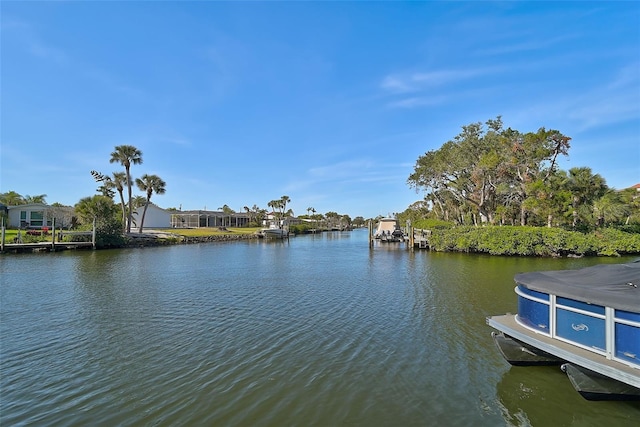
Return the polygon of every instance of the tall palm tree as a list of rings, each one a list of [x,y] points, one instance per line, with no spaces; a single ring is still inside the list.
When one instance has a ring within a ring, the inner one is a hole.
[[[151,197],[153,193],[160,195],[164,194],[166,191],[166,184],[161,178],[156,175],[151,175],[145,174],[140,178],[136,178],[136,184],[138,188],[146,193],[146,202],[144,205],[143,214],[140,222],[139,229],[139,233],[142,233],[143,226],[146,213]]]
[[[127,223],[126,220],[126,206],[124,198],[124,186],[127,182],[127,178],[126,173],[122,172],[113,172],[113,177],[112,182],[114,187],[118,193],[120,201],[120,205],[122,210],[122,218],[123,230],[124,232]]]
[[[127,224],[127,232],[131,232],[132,212],[132,207],[131,203],[132,193],[132,181],[130,171],[131,164],[132,165],[142,164],[142,152],[134,146],[128,145],[115,146],[115,151],[111,153],[110,163],[119,163],[125,168],[126,178],[126,182],[128,190],[128,201]]]
[[[280,200],[281,200],[282,204],[281,205],[283,215],[286,211],[286,207],[288,202],[289,204],[290,200],[289,196],[285,195],[283,195]]]

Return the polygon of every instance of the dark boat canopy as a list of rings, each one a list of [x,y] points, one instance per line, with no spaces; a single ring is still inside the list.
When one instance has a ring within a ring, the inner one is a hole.
[[[621,264],[605,264],[588,267],[577,270],[546,271],[522,273],[515,276],[516,283],[528,289],[598,305],[612,307],[616,309],[638,313],[640,309],[640,260],[631,263]]]

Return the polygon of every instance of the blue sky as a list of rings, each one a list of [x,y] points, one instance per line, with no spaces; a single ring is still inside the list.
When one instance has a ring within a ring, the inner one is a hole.
[[[23,195],[47,194],[46,202],[73,205],[98,188],[89,172],[94,169],[108,174],[121,168],[108,162],[115,145],[134,145],[143,152],[143,165],[131,167],[134,177],[154,173],[167,181],[166,194],[151,199],[161,207],[216,210],[226,204],[236,211],[255,205],[266,208],[269,201],[288,195],[295,214],[306,214],[309,206],[318,211],[369,217],[399,212],[423,197],[405,183],[419,156],[455,137],[464,125],[502,116],[505,125],[526,133],[544,127],[558,130],[572,138],[569,157],[559,160],[562,169],[585,165],[604,177],[610,187],[621,189],[640,182],[640,5],[634,2],[17,2],[1,1],[0,192],[15,191]]]

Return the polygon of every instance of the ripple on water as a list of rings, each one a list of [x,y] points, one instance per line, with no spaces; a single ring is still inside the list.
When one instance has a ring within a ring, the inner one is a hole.
[[[17,264],[9,269],[3,258],[2,273],[19,267],[24,274],[2,276],[12,278],[2,290],[0,366],[0,425],[222,425],[226,426],[337,425],[426,425],[502,425],[518,418],[539,420],[545,398],[578,411],[589,411],[579,399],[542,381],[524,394],[516,385],[528,382],[528,373],[512,376],[493,348],[484,317],[514,309],[512,275],[523,267],[522,260],[494,259],[486,265],[481,257],[457,256],[367,247],[367,241],[356,233],[293,239],[287,244],[244,243],[221,245],[195,245],[135,251],[99,251],[26,258],[11,257]],[[622,405],[600,406],[601,415],[590,413],[597,421],[609,417],[625,420],[640,414],[640,409]],[[528,407],[514,396],[542,402]],[[46,287],[38,286],[44,274],[49,278]],[[554,374],[544,380],[559,381],[563,376]]]

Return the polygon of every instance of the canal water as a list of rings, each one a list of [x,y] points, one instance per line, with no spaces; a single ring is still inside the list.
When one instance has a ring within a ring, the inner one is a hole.
[[[581,398],[558,367],[510,367],[495,349],[485,317],[516,311],[513,276],[522,271],[571,268],[630,259],[533,259],[410,251],[400,244],[377,244],[370,250],[365,230],[296,237],[286,241],[251,241],[119,250],[0,255],[0,425],[75,426],[521,426],[640,426],[640,404],[625,402],[589,402]]]

